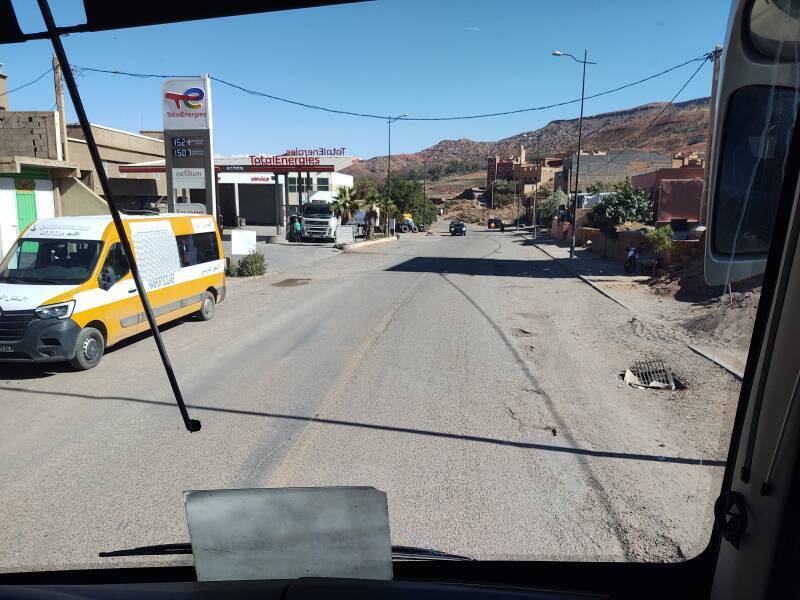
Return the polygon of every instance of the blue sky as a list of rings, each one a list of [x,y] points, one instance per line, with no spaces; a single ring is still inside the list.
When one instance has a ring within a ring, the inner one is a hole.
[[[64,39],[68,54],[75,65],[139,72],[175,74],[209,73],[226,80],[275,95],[348,110],[382,114],[429,116],[493,112],[568,100],[580,95],[580,66],[569,59],[550,56],[555,49],[578,54],[588,45],[590,59],[598,62],[587,71],[587,94],[615,87],[700,55],[723,43],[730,2],[721,0],[621,1],[574,0],[568,3],[532,0],[378,0],[373,2],[70,36]],[[213,89],[216,152],[221,153],[278,153],[293,147],[346,146],[349,154],[367,157],[386,153],[386,122],[317,112],[245,94],[216,84]],[[160,80],[88,73],[78,80],[90,121],[126,130],[160,129]],[[396,123],[392,129],[392,152],[414,152],[443,139],[494,140],[539,127],[552,120],[577,117],[578,104],[545,111],[469,121]],[[697,66],[690,65],[654,81],[587,102],[586,115],[670,99]],[[10,89],[31,80],[49,67],[52,51],[47,41],[0,46],[0,63],[5,63]],[[38,83],[10,95],[11,110],[51,110],[54,104],[52,77],[46,76]],[[79,22],[83,13],[78,0],[51,0],[59,25]],[[14,0],[24,31],[41,27],[35,0]],[[688,99],[710,94],[710,68],[707,64],[678,99]]]

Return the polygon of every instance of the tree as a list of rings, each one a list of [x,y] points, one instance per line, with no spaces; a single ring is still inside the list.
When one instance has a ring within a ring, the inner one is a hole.
[[[613,190],[613,185],[606,182],[596,181],[586,187],[586,192],[590,194],[594,194],[598,193],[609,192]]]
[[[491,200],[493,197],[493,203],[494,207],[506,206],[512,203],[516,197],[517,185],[517,181],[505,180],[496,180],[493,184],[493,190],[489,190],[490,198]]]
[[[673,242],[672,238],[673,232],[670,225],[661,227],[650,230],[645,233],[645,242],[649,248],[656,256],[657,262],[663,263],[666,253],[672,248]]]
[[[364,199],[362,206],[365,212],[365,239],[369,240],[373,237],[375,224],[377,221],[379,213],[379,200],[376,194],[372,193]]]
[[[560,205],[566,205],[568,200],[566,195],[562,190],[557,190],[555,193],[551,194],[539,208],[539,212],[541,223],[544,227],[549,227],[552,223],[553,219],[557,213]]]
[[[335,201],[331,205],[332,209],[341,217],[343,223],[348,223],[359,209],[361,203],[355,197],[353,188],[342,186],[338,188],[338,190]]]
[[[630,221],[648,224],[652,223],[653,217],[653,205],[649,193],[643,189],[632,186],[628,177],[622,182],[614,185],[611,193],[602,200],[593,210],[592,218],[595,226],[603,231],[612,238],[616,237],[616,226]]]
[[[398,174],[393,172],[390,178],[390,186],[391,200],[394,204],[398,213],[412,213],[419,202],[424,196],[423,185],[418,181],[410,181],[406,179]],[[387,196],[387,190],[386,181],[382,181],[378,186],[378,193],[382,196]]]
[[[366,200],[371,195],[375,195],[377,192],[377,184],[373,179],[363,176],[359,176],[354,179],[353,196],[359,200]]]
[[[384,235],[388,237],[389,233],[389,220],[390,214],[394,214],[397,210],[397,206],[385,195],[379,195],[377,198],[377,203],[383,213],[382,218],[384,225],[383,227]]]

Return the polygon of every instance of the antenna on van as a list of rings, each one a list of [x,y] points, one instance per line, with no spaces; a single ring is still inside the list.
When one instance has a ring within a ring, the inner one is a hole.
[[[190,418],[164,344],[138,268],[130,242],[124,228],[120,213],[115,201],[108,177],[106,172],[68,60],[58,32],[47,0],[38,0],[38,5],[47,29],[48,35],[62,70],[65,82],[82,130],[117,232],[129,263],[132,275],[165,370],[186,428],[190,433],[201,430],[201,421]]]

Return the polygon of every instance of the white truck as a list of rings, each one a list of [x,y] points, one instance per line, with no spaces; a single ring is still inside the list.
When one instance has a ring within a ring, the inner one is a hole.
[[[303,239],[315,240],[333,240],[335,237],[336,228],[338,224],[338,218],[333,212],[330,206],[333,197],[325,194],[324,192],[319,192],[312,196],[311,201],[302,205],[301,211],[302,223],[302,235]]]

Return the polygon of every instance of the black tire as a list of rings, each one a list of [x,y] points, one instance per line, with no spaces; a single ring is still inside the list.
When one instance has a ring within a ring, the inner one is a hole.
[[[200,320],[204,321],[208,321],[212,319],[215,313],[216,300],[214,296],[211,292],[205,291],[201,296],[201,307],[197,314]]]
[[[69,361],[71,366],[77,370],[87,370],[93,368],[99,364],[102,358],[105,347],[105,340],[102,334],[98,329],[91,327],[86,327],[81,330],[77,337],[75,345],[74,358]]]
[[[409,228],[407,224],[406,226],[405,224],[401,226],[400,231],[403,233],[407,233],[409,232]]]

